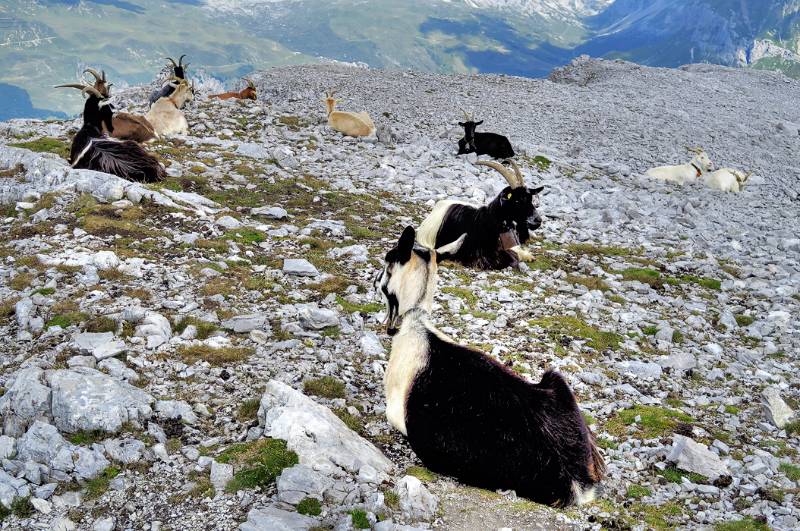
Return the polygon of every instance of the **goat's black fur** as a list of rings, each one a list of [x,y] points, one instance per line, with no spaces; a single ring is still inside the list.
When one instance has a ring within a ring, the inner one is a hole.
[[[172,61],[173,67],[173,76],[178,80],[171,80],[159,89],[151,93],[149,97],[149,105],[151,106],[162,97],[170,97],[182,80],[185,80],[185,69],[188,64],[184,65],[182,63],[183,58],[186,55],[182,55],[177,64]]]
[[[465,132],[464,137],[458,142],[459,148],[457,155],[472,153],[479,155],[487,155],[496,159],[505,160],[514,157],[515,153],[507,137],[494,133],[476,132],[476,127],[484,122],[482,121],[477,122],[471,121],[458,123],[463,127]]]
[[[446,258],[469,267],[475,267],[483,269],[501,269],[518,264],[518,257],[513,251],[501,249],[499,243],[501,234],[511,230],[516,231],[520,244],[526,243],[530,238],[530,231],[536,230],[541,224],[541,218],[533,204],[533,197],[541,192],[542,187],[534,189],[523,187],[512,189],[509,185],[488,205],[479,208],[459,203],[451,205],[443,218],[435,239],[435,247],[437,248],[457,240],[461,235],[466,233],[466,239],[457,253]]]
[[[546,373],[539,384],[527,383],[506,367],[478,351],[446,341],[428,330],[428,363],[413,382],[407,401],[406,426],[410,445],[426,467],[437,473],[452,476],[468,484],[491,490],[512,488],[519,495],[543,504],[564,506],[574,502],[573,481],[583,489],[590,488],[601,478],[603,465],[571,390],[560,374],[551,371]]]
[[[108,131],[113,133],[113,108],[109,103],[100,107],[101,101],[97,96],[90,95],[85,104],[84,111],[84,123],[72,142],[69,162],[74,168],[95,170],[115,175],[128,180],[143,182],[157,182],[166,178],[166,172],[156,158],[148,153],[137,143],[130,140],[120,141],[107,138],[102,132],[102,124]]]

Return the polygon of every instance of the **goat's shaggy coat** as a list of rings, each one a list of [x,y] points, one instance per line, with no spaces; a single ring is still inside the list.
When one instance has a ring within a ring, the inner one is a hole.
[[[593,497],[595,485],[603,478],[605,466],[568,385],[557,372],[547,371],[538,384],[528,382],[483,353],[454,343],[435,328],[428,319],[437,277],[437,251],[414,248],[415,231],[408,226],[395,248],[387,254],[385,267],[378,282],[387,304],[389,333],[395,333],[385,379],[388,421],[407,436],[412,448],[428,469],[486,489],[514,489],[517,494],[541,503],[560,506],[587,501]],[[438,251],[454,253],[460,241]]]

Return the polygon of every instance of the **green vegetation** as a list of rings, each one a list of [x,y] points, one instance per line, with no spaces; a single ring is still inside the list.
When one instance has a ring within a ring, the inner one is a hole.
[[[182,334],[189,325],[195,326],[197,333],[196,338],[199,340],[205,340],[218,330],[217,325],[194,317],[184,317],[175,325],[174,332],[178,335]]]
[[[59,326],[64,329],[65,329],[72,325],[76,325],[90,317],[85,313],[79,312],[70,312],[53,316],[45,325],[45,329],[55,326]]]
[[[541,155],[537,155],[531,160],[532,164],[536,166],[539,170],[543,172],[548,171],[552,163],[551,160],[546,157]]]
[[[40,288],[38,289],[33,291],[32,294],[40,294],[45,296],[54,294],[56,290],[53,288]]]
[[[65,159],[69,158],[70,145],[69,143],[52,137],[42,137],[34,140],[24,142],[9,144],[12,147],[22,148],[37,152],[53,153],[60,156]]]
[[[265,233],[258,230],[247,228],[238,228],[240,229],[233,230],[225,234],[224,239],[231,240],[241,244],[255,244],[260,243],[266,240],[267,236]]]
[[[569,316],[555,316],[532,320],[528,323],[533,326],[538,326],[545,329],[550,337],[554,340],[558,341],[562,336],[575,337],[586,340],[587,346],[596,350],[601,351],[609,349],[618,349],[623,339],[623,337],[613,332],[602,331],[578,318]]]
[[[473,306],[478,302],[478,298],[471,289],[455,287],[445,287],[440,290],[444,293],[448,293],[462,299],[466,303],[471,306]]]
[[[311,516],[318,516],[321,514],[322,510],[320,501],[317,498],[307,497],[299,502],[296,509],[299,514]]]
[[[90,445],[98,442],[108,437],[108,434],[102,430],[82,430],[67,436],[67,440],[73,444],[78,445]]]
[[[344,313],[350,314],[358,312],[364,315],[368,315],[376,313],[383,309],[383,305],[377,302],[360,304],[353,303],[338,295],[336,298],[337,303],[342,306]]]
[[[436,475],[432,472],[426,468],[419,466],[412,466],[406,470],[405,474],[412,476],[424,482],[431,482],[436,479]]]
[[[635,281],[655,287],[662,285],[661,274],[660,272],[652,269],[642,268],[631,268],[623,270],[621,273],[624,281]]]
[[[800,481],[800,466],[788,463],[783,463],[778,467],[785,474],[787,478],[793,481]]]
[[[755,321],[755,317],[741,314],[735,316],[735,320],[740,327],[746,327],[750,325]]]
[[[364,423],[361,417],[351,414],[347,409],[343,408],[337,408],[332,411],[347,425],[347,427],[357,433],[362,433],[364,429]]]
[[[680,276],[680,280],[684,282],[693,283],[710,290],[719,291],[721,288],[721,281],[717,279],[699,277],[688,275]]]
[[[85,499],[90,500],[98,498],[104,494],[108,490],[110,481],[119,475],[120,471],[118,468],[112,466],[105,469],[100,475],[93,479],[87,481]]]
[[[800,433],[800,420],[796,420],[788,423],[785,425],[784,429],[788,435],[794,435]]]
[[[619,257],[636,256],[641,254],[641,250],[617,246],[601,246],[588,243],[574,243],[568,245],[567,249],[570,254],[577,255],[585,255],[595,257],[601,257],[606,256]]]
[[[714,531],[770,531],[770,528],[765,523],[755,520],[750,517],[746,517],[746,518],[719,524],[714,527]]]
[[[12,298],[0,300],[0,325],[6,321],[15,314],[15,304],[19,301],[19,297],[12,297]]]
[[[18,273],[8,282],[8,286],[17,291],[21,291],[29,287],[34,279],[36,275],[32,273]]]
[[[355,529],[370,529],[371,527],[365,511],[357,509],[350,512],[352,519],[352,524]]]
[[[574,275],[568,275],[565,280],[572,284],[582,285],[591,290],[607,291],[610,289],[606,282],[597,277]]]
[[[638,405],[618,412],[606,423],[606,430],[616,436],[624,436],[627,432],[627,427],[635,425],[645,439],[657,438],[673,432],[679,422],[692,422],[692,417],[678,410],[653,406]],[[637,417],[641,419],[637,422]]]
[[[658,531],[667,531],[677,528],[671,521],[676,517],[682,515],[683,511],[682,507],[675,502],[667,502],[659,506],[638,502],[631,505],[631,512],[640,514],[643,521],[647,524],[646,528]]]
[[[652,494],[651,489],[647,487],[639,485],[630,485],[627,490],[626,494],[628,498],[639,499]]]
[[[236,471],[233,478],[226,487],[226,491],[230,493],[249,488],[264,487],[273,483],[284,468],[296,465],[299,461],[296,453],[287,449],[286,442],[278,439],[261,439],[253,442],[236,444],[228,448],[217,457],[218,462],[233,464]]]
[[[684,471],[674,467],[667,467],[661,474],[668,482],[675,483],[681,483],[683,476],[693,483],[703,484],[708,482],[708,478],[700,474]]]
[[[650,325],[646,326],[641,329],[643,334],[647,336],[654,336],[656,335],[658,331],[658,327],[654,325]]]
[[[345,386],[343,382],[331,376],[324,376],[317,379],[312,379],[304,381],[304,393],[312,395],[331,399],[338,398],[345,398],[346,394],[345,390]]]
[[[96,333],[111,332],[116,332],[118,324],[117,321],[109,317],[99,316],[90,319],[86,322],[86,326],[85,328],[86,332]]]
[[[240,362],[248,358],[254,353],[254,349],[250,348],[223,347],[216,348],[206,345],[196,344],[180,346],[175,353],[186,363],[191,364],[201,360],[206,361],[213,366],[220,366],[228,364]]]
[[[247,399],[241,403],[237,411],[237,419],[242,423],[246,423],[255,420],[260,406],[260,401],[257,397],[252,399]]]
[[[399,510],[399,495],[391,490],[386,489],[382,491],[384,495],[384,502],[387,507],[393,510]]]

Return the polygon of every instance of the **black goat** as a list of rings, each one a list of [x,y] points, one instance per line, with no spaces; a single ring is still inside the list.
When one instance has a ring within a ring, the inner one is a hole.
[[[494,133],[476,132],[477,125],[482,125],[483,121],[475,122],[471,115],[463,111],[466,118],[466,122],[458,122],[464,129],[464,137],[458,141],[459,150],[456,156],[471,153],[476,153],[476,155],[487,155],[495,159],[506,160],[515,156],[515,153],[507,137]]]
[[[90,85],[78,84],[57,85],[57,88],[76,88],[89,95],[85,103],[83,115],[83,125],[74,138],[71,147],[69,161],[72,167],[78,169],[89,169],[115,175],[131,181],[148,182],[162,181],[166,176],[164,168],[155,157],[149,154],[136,142],[129,140],[117,140],[106,137],[101,130],[105,127],[108,132],[113,132],[113,106],[102,93]]]
[[[537,209],[539,202],[538,195],[544,187],[527,188],[518,167],[512,161],[513,171],[494,161],[479,161],[475,164],[491,167],[500,172],[509,183],[493,201],[480,208],[459,201],[440,201],[419,227],[418,232],[419,242],[429,248],[437,248],[452,242],[466,233],[466,239],[458,252],[446,258],[466,266],[484,269],[500,269],[517,265],[520,260],[528,261],[533,258],[528,251],[520,247],[530,239],[530,232],[540,227],[542,221]]]
[[[165,58],[172,64],[173,74],[165,84],[158,90],[152,92],[149,98],[149,104],[151,106],[162,97],[168,97],[174,92],[176,88],[185,78],[185,70],[190,63],[183,64],[182,61],[186,54],[182,54],[179,58],[178,64],[170,57]]]

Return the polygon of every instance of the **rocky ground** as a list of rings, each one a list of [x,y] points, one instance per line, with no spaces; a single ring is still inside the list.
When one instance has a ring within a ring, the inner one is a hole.
[[[259,102],[208,102],[202,92],[186,111],[192,134],[151,144],[172,177],[165,183],[146,187],[92,172],[69,170],[62,158],[79,121],[0,123],[0,231],[0,304],[1,526],[10,529],[342,529],[537,529],[634,528],[796,529],[800,524],[800,423],[793,412],[799,407],[800,283],[798,220],[800,121],[800,84],[775,74],[700,65],[669,71],[618,62],[580,60],[544,80],[374,71],[333,65],[271,70],[255,76]],[[537,258],[517,270],[478,272],[451,265],[442,268],[435,320],[447,334],[494,355],[534,381],[550,366],[566,374],[601,445],[610,472],[596,503],[556,511],[501,493],[473,489],[423,469],[403,439],[385,422],[382,378],[390,345],[380,326],[383,309],[371,288],[382,257],[405,225],[418,223],[435,200],[451,196],[485,203],[504,185],[498,175],[454,156],[460,107],[475,112],[485,128],[510,135],[529,184],[544,183],[543,225],[529,246]],[[682,187],[649,181],[640,174],[655,164],[687,162],[686,146],[704,146],[716,164],[755,172],[744,193],[717,194],[699,184]],[[321,95],[338,86],[344,110],[369,110],[378,126],[377,139],[345,139],[325,125]],[[115,95],[116,108],[141,112],[147,86]]]

